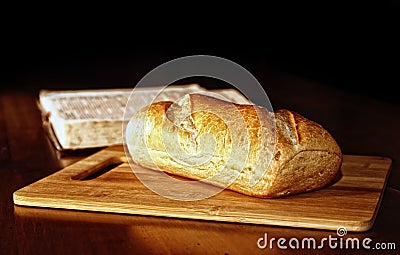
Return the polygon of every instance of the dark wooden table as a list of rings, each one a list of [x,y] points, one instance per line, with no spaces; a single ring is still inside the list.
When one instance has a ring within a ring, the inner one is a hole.
[[[318,240],[336,235],[335,231],[329,231],[258,225],[224,223],[156,217],[151,217],[22,207],[13,205],[12,192],[57,171],[66,166],[95,152],[96,150],[60,155],[48,140],[42,128],[41,118],[35,102],[38,91],[34,89],[16,90],[9,89],[1,92],[0,101],[0,254],[281,254],[286,252],[292,254],[393,254],[400,254],[400,131],[400,104],[387,102],[355,92],[351,92],[286,75],[266,75],[262,80],[274,108],[287,108],[296,111],[321,124],[333,134],[345,154],[378,155],[393,158],[393,165],[383,201],[374,225],[370,231],[362,233],[348,233],[346,238],[372,238],[371,243],[395,244],[396,250],[341,249],[337,246],[334,250],[326,244],[322,249],[280,249],[276,244],[271,248],[260,249],[257,245],[258,240],[266,234],[270,237],[291,239],[314,238]]]

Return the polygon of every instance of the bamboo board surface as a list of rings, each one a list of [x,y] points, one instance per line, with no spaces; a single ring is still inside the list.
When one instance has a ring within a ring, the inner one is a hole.
[[[16,205],[92,211],[182,218],[284,226],[335,230],[339,227],[345,227],[349,231],[361,232],[369,230],[372,226],[376,217],[391,165],[391,159],[377,156],[345,155],[341,170],[342,175],[340,179],[329,187],[316,191],[275,199],[266,199],[254,198],[227,190],[223,191],[212,197],[197,201],[179,201],[166,198],[151,191],[138,180],[127,162],[123,163],[96,178],[94,173],[105,166],[126,161],[123,146],[112,146],[98,152],[51,175],[14,192],[13,197]],[[152,171],[137,166],[136,171]]]

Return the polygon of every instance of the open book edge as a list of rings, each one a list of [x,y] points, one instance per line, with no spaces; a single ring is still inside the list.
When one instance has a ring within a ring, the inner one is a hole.
[[[84,97],[89,101],[93,98],[101,98],[104,96],[111,100],[113,96],[124,94],[124,96],[132,94],[132,89],[93,89],[91,90],[41,90],[39,93],[39,99],[37,103],[40,112],[41,110],[43,126],[51,142],[58,151],[65,151],[105,147],[113,145],[122,144],[123,140],[122,133],[122,127],[124,123],[123,116],[120,111],[118,116],[112,116],[112,118],[102,118],[103,115],[92,118],[86,118],[87,116],[80,118],[75,116],[69,119],[67,115],[63,115],[65,109],[74,108],[73,104],[69,107],[68,102],[61,108],[55,109],[54,103],[61,99],[74,100],[78,97]],[[227,100],[236,103],[251,103],[240,92],[234,89],[230,89],[208,90],[196,84],[190,84],[188,85],[182,85],[170,86],[165,90],[167,95],[170,93],[172,101],[183,94],[199,92],[210,92],[218,94]],[[147,87],[134,90],[144,94],[158,91],[161,87]],[[90,116],[92,109],[82,109],[87,111]],[[79,116],[81,108],[76,111]]]

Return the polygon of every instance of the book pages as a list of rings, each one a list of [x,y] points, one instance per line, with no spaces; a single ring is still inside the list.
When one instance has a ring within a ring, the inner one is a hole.
[[[122,144],[123,140],[122,128],[124,123],[124,111],[129,111],[125,114],[128,116],[146,105],[149,100],[159,101],[166,100],[174,101],[189,93],[207,93],[207,90],[196,84],[183,85],[169,86],[160,93],[160,87],[148,87],[135,89],[135,99],[138,102],[130,102],[127,104],[132,93],[133,89],[110,89],[88,90],[61,91],[53,90],[44,90],[40,91],[38,105],[44,117],[44,121],[53,142],[58,150],[79,149],[101,147]],[[250,103],[247,99],[235,89],[210,90],[226,100],[236,103]]]

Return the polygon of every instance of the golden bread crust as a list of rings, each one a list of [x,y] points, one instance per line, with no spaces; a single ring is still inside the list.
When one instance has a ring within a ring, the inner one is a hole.
[[[135,114],[128,124],[126,132],[126,142],[133,161],[142,166],[197,180],[201,180],[251,196],[264,198],[284,196],[319,189],[330,183],[339,170],[342,162],[342,154],[340,148],[332,136],[320,125],[294,112],[283,109],[272,113],[261,107],[253,105],[239,105],[202,95],[192,94],[177,103],[164,101],[151,104]]]

